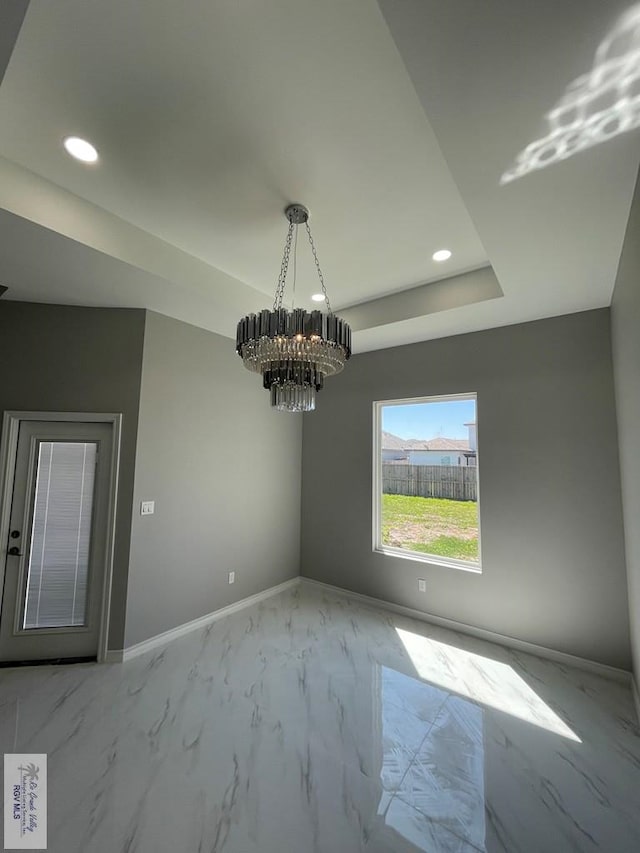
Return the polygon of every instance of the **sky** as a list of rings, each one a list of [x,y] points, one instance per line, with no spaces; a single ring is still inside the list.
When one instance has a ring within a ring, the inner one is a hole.
[[[431,439],[438,436],[442,437],[463,439],[468,437],[468,430],[464,424],[475,420],[476,400],[452,400],[413,404],[391,405],[382,407],[382,430],[403,438]]]

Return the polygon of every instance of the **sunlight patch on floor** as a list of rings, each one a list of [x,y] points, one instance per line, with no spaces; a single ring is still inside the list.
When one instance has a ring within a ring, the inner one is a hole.
[[[580,739],[564,722],[509,665],[396,627],[397,633],[412,661],[420,678],[458,694],[569,739],[582,743]]]

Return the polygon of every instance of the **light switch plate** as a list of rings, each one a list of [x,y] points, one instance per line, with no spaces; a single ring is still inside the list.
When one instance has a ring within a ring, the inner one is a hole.
[[[233,571],[234,572],[229,572],[228,577],[228,582],[229,584],[233,584],[235,581],[235,572]]]
[[[142,501],[140,507],[140,512],[141,516],[154,514],[155,510],[155,501]]]
[[[419,592],[426,592],[426,581],[422,579],[418,579],[418,586]]]

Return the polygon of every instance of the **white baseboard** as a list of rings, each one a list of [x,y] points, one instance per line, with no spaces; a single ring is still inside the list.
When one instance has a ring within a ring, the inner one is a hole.
[[[132,646],[119,650],[108,650],[104,659],[104,663],[119,663],[127,661],[194,631],[204,627],[217,620],[250,606],[265,600],[279,593],[296,586],[301,582],[299,576],[245,598],[184,624],[180,625]]]
[[[632,675],[631,682],[631,687],[635,706],[636,714],[638,721],[639,726],[640,724],[640,693],[636,679]]]
[[[343,595],[370,606],[387,610],[506,647],[570,666],[589,671],[615,681],[629,685],[632,678],[631,673],[625,670],[511,637],[404,606],[369,596],[309,578],[301,577],[302,584],[323,588]],[[636,691],[636,708],[640,710],[640,702]]]
[[[631,686],[638,718],[640,723],[640,694],[631,672],[487,630],[366,595],[309,578],[298,576],[191,621],[157,635],[137,644],[121,650],[107,650],[104,663],[122,663],[172,641],[222,618],[296,586],[300,583],[346,596],[369,606],[390,611],[516,650],[570,666],[576,667]]]

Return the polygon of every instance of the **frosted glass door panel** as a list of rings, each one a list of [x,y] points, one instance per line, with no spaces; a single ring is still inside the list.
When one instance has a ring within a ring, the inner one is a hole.
[[[86,617],[87,587],[97,453],[97,442],[52,442],[42,441],[38,444],[36,481],[23,628],[34,629],[84,626]]]

